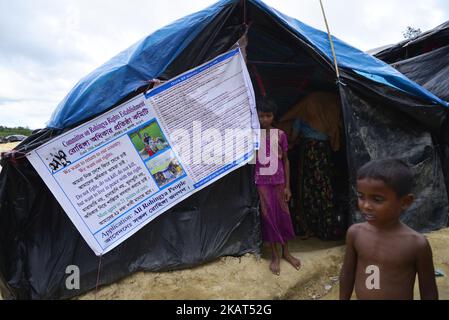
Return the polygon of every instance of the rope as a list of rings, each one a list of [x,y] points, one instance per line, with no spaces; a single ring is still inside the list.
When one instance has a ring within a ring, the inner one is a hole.
[[[323,5],[322,0],[319,0],[320,2],[321,7],[327,31],[330,43],[331,49],[333,56],[335,69],[336,71],[336,75],[338,80],[340,79],[340,75],[335,50],[333,41],[326,15],[325,10]]]

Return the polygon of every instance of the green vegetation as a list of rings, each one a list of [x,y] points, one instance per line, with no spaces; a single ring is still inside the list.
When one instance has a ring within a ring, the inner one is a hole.
[[[11,135],[21,135],[30,136],[32,132],[32,130],[27,127],[26,128],[22,127],[18,127],[10,128],[4,126],[0,126],[0,137],[5,137]]]

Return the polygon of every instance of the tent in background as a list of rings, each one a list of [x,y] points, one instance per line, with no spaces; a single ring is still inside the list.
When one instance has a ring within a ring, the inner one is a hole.
[[[449,101],[449,20],[439,26],[416,37],[382,49],[381,51],[373,53],[374,56],[381,60],[390,64],[402,73],[444,100]]]
[[[362,220],[356,208],[354,184],[356,170],[371,158],[400,157],[412,166],[417,182],[414,190],[418,200],[404,216],[404,221],[418,231],[436,230],[447,225],[448,202],[439,159],[432,137],[439,135],[447,114],[448,104],[382,62],[334,38],[341,74],[337,80],[327,35],[279,12],[258,0],[223,0],[208,8],[179,20],[147,37],[94,71],[79,82],[55,110],[48,127],[30,137],[2,160],[3,169],[0,176],[0,288],[4,297],[42,299],[69,298],[95,288],[99,262],[23,154],[76,126],[116,106],[147,89],[151,79],[167,80],[228,50],[248,31],[248,64],[257,96],[268,94],[278,103],[280,117],[311,91],[324,90],[339,94],[342,103],[345,141],[343,151],[335,156],[343,185],[336,191],[350,209],[346,220],[348,224]],[[160,271],[191,267],[227,255],[239,256],[249,252],[259,252],[261,242],[257,196],[253,181],[253,167],[246,166],[189,198],[150,223],[128,240],[102,258],[100,285],[109,284],[137,271]],[[66,268],[70,265],[79,266],[81,273],[81,290],[70,291],[65,286]]]

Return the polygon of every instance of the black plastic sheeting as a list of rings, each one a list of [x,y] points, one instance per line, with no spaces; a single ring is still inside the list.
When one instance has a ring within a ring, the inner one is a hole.
[[[350,205],[352,213],[353,223],[361,222],[363,218],[357,208],[356,186],[356,170],[372,159],[395,158],[404,160],[411,167],[414,174],[415,184],[413,191],[416,198],[412,206],[402,215],[402,221],[412,228],[421,232],[427,232],[437,230],[447,226],[448,216],[448,202],[445,183],[442,172],[439,154],[433,143],[431,135],[427,129],[397,110],[388,107],[384,102],[367,98],[357,93],[348,86],[342,85],[340,89],[347,139],[347,156],[349,165],[350,187]]]
[[[421,85],[439,97],[444,100],[449,101],[449,21],[435,28],[420,35],[416,39],[407,40],[387,48],[375,54],[376,57],[388,63],[409,78]],[[439,151],[447,189],[449,194],[449,121],[446,116],[441,116],[442,124],[440,132],[434,136],[435,143]]]
[[[424,87],[439,97],[444,100],[449,101],[449,32],[446,38],[447,46],[435,50],[421,55],[392,64],[397,70]],[[446,123],[443,123],[443,128],[442,132],[437,139],[439,147],[446,184],[449,193],[449,124],[446,119]],[[449,31],[449,23],[448,30]]]
[[[449,101],[449,45],[433,51],[408,59],[392,64],[392,66],[412,80],[416,82],[444,100]]]

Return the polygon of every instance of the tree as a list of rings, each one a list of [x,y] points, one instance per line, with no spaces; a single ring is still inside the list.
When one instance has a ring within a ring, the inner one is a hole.
[[[408,26],[404,32],[403,30],[403,37],[410,40],[414,39],[419,36],[422,32],[420,28],[417,28],[417,29],[410,26]]]

